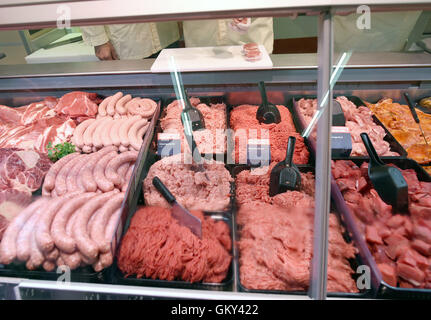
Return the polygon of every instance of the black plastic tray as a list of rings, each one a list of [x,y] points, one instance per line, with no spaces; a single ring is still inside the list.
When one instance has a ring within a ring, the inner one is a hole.
[[[203,103],[209,106],[212,104],[218,104],[222,103],[226,105],[226,129],[228,128],[229,114],[228,114],[230,109],[228,104],[224,95],[216,96],[209,96],[189,95],[192,97],[200,99],[201,103]],[[160,125],[160,119],[165,116],[166,108],[168,105],[177,99],[176,97],[172,97],[164,100],[163,102],[159,119],[158,119],[156,127],[156,131],[153,143],[151,148],[155,151],[157,150],[157,138],[158,134],[163,132]],[[212,159],[222,161],[226,163],[228,162],[228,157],[227,153],[229,141],[228,140],[224,153],[212,153]],[[203,153],[200,154],[204,157],[206,155]]]
[[[369,250],[367,244],[357,226],[354,219],[354,215],[346,204],[342,194],[334,178],[332,178],[331,187],[331,192],[337,211],[341,212],[351,235],[360,250],[361,258],[371,269],[372,284],[377,298],[414,299],[431,299],[431,289],[417,289],[403,288],[391,286],[384,281],[375,261],[373,256]],[[383,159],[383,163],[390,163],[395,165],[402,169],[414,169],[419,180],[422,181],[431,182],[431,178],[423,168],[415,161],[411,159]],[[349,159],[359,166],[366,160],[359,159]]]
[[[235,270],[236,274],[238,291],[243,292],[255,293],[276,294],[305,295],[309,293],[305,291],[293,291],[271,290],[263,290],[249,289],[243,286],[240,279],[240,270],[239,257],[240,253],[238,247],[235,245]],[[363,290],[357,293],[335,292],[327,292],[327,297],[353,298],[366,298],[372,296],[372,289],[368,290]],[[352,240],[347,231],[346,226],[338,211],[331,209],[331,212],[335,213],[341,225],[344,230],[343,237],[347,243],[350,243]],[[348,259],[352,270],[357,270],[357,267],[363,264],[361,257],[358,253],[354,259]],[[236,222],[237,205],[235,205],[234,233],[235,237],[235,244],[236,244],[240,237],[240,232],[239,227]],[[238,166],[232,169],[232,175],[235,179],[237,175],[244,170],[250,170],[250,166]],[[314,167],[307,165],[298,165],[299,172],[314,172]]]
[[[301,127],[297,118],[297,115],[293,112],[292,108],[288,103],[284,103],[283,106],[286,107],[289,111],[291,115],[294,126],[297,133],[301,134]],[[310,143],[310,139],[306,138],[304,138],[304,142],[309,152],[309,158],[308,163],[300,165],[314,165],[314,155],[312,151],[313,149],[312,150],[313,145]],[[246,165],[244,164],[235,163],[235,159],[231,156],[233,155],[235,150],[231,150],[231,152],[228,152],[228,156],[230,156],[232,166],[237,166]],[[236,106],[229,105],[228,108],[229,108],[228,115],[228,128],[231,129],[230,124],[230,114],[232,110],[236,107],[241,105],[234,105]],[[254,104],[257,106],[259,105]],[[270,161],[273,162],[273,160]],[[233,142],[232,145],[233,147]]]
[[[384,129],[386,133],[384,140],[389,143],[391,151],[396,152],[400,154],[400,156],[381,156],[381,158],[391,159],[406,158],[407,156],[407,152],[401,145],[392,135],[389,131],[373,113],[372,117],[375,124],[378,125]],[[293,96],[288,105],[292,108],[293,112],[298,120],[298,124],[301,131],[305,129],[307,125],[306,125],[301,113],[298,109],[296,105],[297,101],[302,98],[307,99],[316,99],[316,96]],[[363,100],[358,97],[354,96],[349,96],[345,95],[346,98],[358,107],[362,106],[367,107]],[[358,159],[367,160],[370,158],[367,156],[351,156],[347,157],[332,157],[333,160],[350,159]],[[309,139],[314,154],[316,151],[316,141],[313,139]],[[334,97],[341,96],[338,95]]]
[[[220,283],[208,283],[202,282],[194,283],[178,280],[171,281],[145,278],[137,278],[133,276],[126,278],[117,265],[117,260],[115,260],[114,266],[115,270],[113,279],[113,283],[117,284],[126,285],[140,286],[161,287],[183,289],[208,290],[223,291],[232,291],[233,283],[233,245],[234,243],[232,218],[231,215],[215,213],[208,213],[204,212],[204,215],[212,218],[216,220],[222,220],[229,226],[232,242],[231,254],[232,258],[226,278]]]

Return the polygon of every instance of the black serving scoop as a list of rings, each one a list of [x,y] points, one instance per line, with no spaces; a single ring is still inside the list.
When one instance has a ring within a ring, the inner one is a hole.
[[[344,127],[346,122],[345,116],[340,103],[335,99],[333,99],[332,112],[332,126],[340,126]]]
[[[379,157],[371,141],[366,133],[361,133],[361,137],[370,157],[368,168],[368,174],[373,186],[383,201],[392,206],[394,212],[408,212],[408,187],[407,183],[399,169],[393,166],[385,165]]]
[[[408,93],[404,93],[404,96],[407,102],[411,113],[415,121],[418,125],[420,129],[426,145],[428,146],[428,143],[420,122],[419,118],[417,114],[412,101]]]
[[[192,214],[186,209],[177,202],[175,197],[162,182],[156,175],[152,181],[155,187],[162,195],[171,206],[172,204],[172,217],[178,221],[180,225],[182,225],[188,228],[198,237],[202,240],[202,224],[201,220]]]
[[[286,154],[286,159],[283,161],[278,163],[272,170],[270,174],[270,185],[269,194],[271,197],[289,190],[298,190],[300,186],[301,182],[301,176],[299,171],[296,165],[292,162],[296,140],[296,137],[290,136],[288,140],[288,144]]]
[[[182,111],[181,116],[181,120],[184,127],[184,121],[185,123],[187,116],[189,120],[190,118],[192,132],[193,131],[195,131],[205,129],[204,117],[203,116],[201,112],[196,108],[192,106],[188,97],[187,92],[182,86],[182,88],[185,108]]]
[[[266,92],[265,86],[263,81],[262,81],[258,83],[259,89],[262,99],[262,103],[259,107],[256,114],[256,119],[261,123],[269,124],[272,123],[280,123],[281,119],[280,113],[276,106],[268,102]]]

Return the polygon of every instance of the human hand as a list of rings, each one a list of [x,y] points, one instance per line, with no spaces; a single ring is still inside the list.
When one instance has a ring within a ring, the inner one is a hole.
[[[233,18],[228,24],[231,29],[242,34],[246,33],[250,27],[251,25],[251,18]]]
[[[95,53],[99,60],[119,60],[119,58],[115,50],[115,49],[110,41],[109,41],[104,44],[97,46],[94,47]]]

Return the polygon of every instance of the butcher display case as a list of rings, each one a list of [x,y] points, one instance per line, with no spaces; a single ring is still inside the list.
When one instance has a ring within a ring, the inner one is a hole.
[[[168,125],[169,113],[178,97],[171,72],[152,72],[155,59],[0,66],[0,106],[19,107],[52,97],[59,99],[72,92],[80,92],[99,106],[119,93],[153,101],[156,107],[145,123],[146,130],[129,168],[134,165],[123,196],[110,246],[113,262],[100,272],[79,268],[69,273],[62,268],[32,271],[22,265],[0,265],[0,293],[2,299],[275,299],[296,299],[431,298],[429,263],[431,252],[430,198],[431,188],[429,170],[431,158],[427,162],[427,138],[431,140],[430,120],[423,100],[431,96],[431,55],[423,50],[385,50],[389,44],[358,46],[363,29],[367,29],[366,10],[383,13],[412,12],[411,29],[418,30],[421,13],[431,10],[428,1],[374,1],[367,6],[355,7],[356,1],[308,1],[307,4],[274,0],[252,5],[242,1],[213,3],[162,1],[149,5],[137,0],[125,7],[118,1],[23,1],[0,4],[0,30],[56,27],[58,5],[67,6],[72,14],[72,26],[101,24],[275,16],[316,15],[319,21],[318,54],[284,54],[270,55],[272,67],[237,70],[201,70],[181,72],[181,79],[195,108],[224,110],[220,119],[226,132],[227,147],[213,157],[223,165],[210,174],[210,164],[205,164],[208,175],[228,188],[225,207],[210,208],[211,191],[199,199],[201,189],[192,191],[195,202],[187,208],[203,210],[203,232],[221,232],[224,237],[204,239],[229,258],[230,263],[218,262],[216,266],[225,265],[219,277],[206,277],[194,283],[186,279],[170,278],[161,272],[130,271],[131,261],[124,263],[128,245],[133,248],[131,230],[136,231],[140,215],[148,214],[144,209],[162,203],[152,194],[151,181],[156,167],[161,168],[158,173],[173,190],[177,177],[168,160],[160,151],[161,136]],[[254,110],[263,103],[258,85],[261,81],[265,83],[268,100],[277,106],[283,120],[280,124],[268,126],[268,142],[260,136],[258,146],[269,144],[272,163],[284,161],[288,136],[296,137],[296,150],[293,156],[302,182],[294,198],[263,195],[268,192],[269,171],[260,177],[253,162],[236,160],[243,154],[250,155],[251,142],[242,150],[230,149],[229,141],[236,141],[234,133],[229,137],[229,129],[257,128]],[[399,167],[409,186],[410,213],[406,215],[392,213],[390,206],[381,199],[367,175],[369,157],[359,135],[367,132],[383,163]],[[343,18],[355,14],[356,31],[346,28],[346,34],[333,33],[333,24],[343,25]],[[416,105],[423,135],[410,115],[404,96],[407,92]],[[376,15],[376,24],[364,33],[378,35],[388,25],[379,23]],[[346,131],[349,136],[347,146],[335,156],[335,150]],[[334,122],[337,105],[345,119],[341,125]],[[282,205],[282,201],[293,201],[304,205],[303,209]],[[138,244],[152,241],[151,234],[135,238]],[[189,170],[196,180],[200,169],[192,166]],[[253,205],[265,214],[251,214]],[[285,260],[275,258],[284,249]],[[279,144],[283,144],[281,152],[273,152]],[[264,203],[246,203],[253,198]],[[407,138],[409,130],[414,130],[413,138]],[[179,154],[184,146],[179,138]],[[198,148],[204,144],[196,137]],[[175,184],[187,185],[186,179]],[[245,112],[241,110],[251,110],[252,118]],[[316,128],[307,127],[315,121]]]

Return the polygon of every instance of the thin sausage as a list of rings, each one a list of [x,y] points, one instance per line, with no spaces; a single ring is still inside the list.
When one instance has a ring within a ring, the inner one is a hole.
[[[123,97],[123,93],[121,92],[117,92],[117,93],[113,95],[108,104],[106,110],[108,115],[113,116],[115,113],[115,108],[117,103],[119,99]]]
[[[128,137],[128,133],[133,124],[141,119],[139,116],[134,116],[130,118],[121,125],[119,130],[119,134],[121,145],[125,146],[123,147],[128,147],[130,143]]]
[[[149,125],[147,119],[141,119],[134,123],[131,127],[128,133],[128,139],[130,144],[134,149],[139,150],[143,140],[141,139],[143,138],[138,136],[138,131],[139,131],[144,127],[148,127]]]
[[[104,117],[97,119],[88,126],[83,135],[83,142],[85,146],[85,147],[89,147],[93,146],[93,138],[94,132],[101,122],[101,121],[105,119]],[[82,150],[85,152],[83,146]]]
[[[43,254],[39,248],[37,244],[36,236],[36,232],[33,232],[31,236],[31,251],[30,258],[27,262],[26,265],[27,269],[32,270],[33,270],[41,266],[45,259],[44,255]]]
[[[80,162],[80,157],[76,157],[64,165],[62,169],[59,172],[56,177],[55,184],[55,189],[57,196],[61,196],[67,193],[67,184],[66,180],[67,176],[74,166],[79,162]]]
[[[84,133],[89,126],[94,122],[97,121],[94,119],[88,119],[78,125],[75,130],[73,134],[74,139],[75,143],[74,144],[79,148],[83,148],[84,146],[84,142],[83,137]]]
[[[82,148],[82,152],[86,153],[89,154],[87,153],[92,153],[93,151],[92,147],[87,145]]]
[[[106,122],[101,133],[101,140],[103,144],[104,147],[109,146],[113,144],[110,136],[110,132],[116,121],[117,120],[111,120]]]
[[[117,172],[118,174],[121,178],[121,187],[124,183],[124,178],[127,173],[128,170],[131,164],[129,163],[125,163],[119,167]]]
[[[110,96],[106,98],[99,104],[98,109],[98,115],[102,116],[106,116],[107,114],[106,108],[108,104],[112,97],[113,96]]]
[[[107,165],[110,160],[118,156],[117,152],[113,151],[106,154],[96,163],[96,164],[93,170],[93,175],[98,187],[104,192],[112,191],[114,188],[114,184],[109,180],[105,177],[105,170]]]
[[[44,210],[44,206],[40,205],[29,218],[24,225],[20,231],[17,237],[16,243],[17,251],[17,256],[18,260],[22,261],[26,261],[30,258],[31,250],[32,233],[34,232],[34,228],[36,223],[40,217],[41,211]]]
[[[70,254],[63,252],[60,253],[66,265],[72,270],[73,270],[79,267],[82,262],[81,254],[77,251],[71,254]],[[70,218],[67,223],[66,228],[66,233],[68,236],[72,236],[72,229],[74,226],[74,222],[76,219],[76,215],[74,212]]]
[[[105,203],[96,219],[98,219],[94,223],[91,232],[91,237],[98,246],[100,252],[105,253],[110,250],[110,243],[106,241],[105,235],[105,231],[108,224],[109,220],[112,215],[121,205],[124,199],[125,193],[120,193],[110,198],[112,199]]]
[[[114,192],[105,193],[97,196],[92,199],[82,206],[76,213],[77,216],[75,222],[73,230],[72,230],[74,239],[75,239],[77,247],[84,256],[92,259],[96,258],[98,254],[98,245],[92,240],[87,232],[87,226],[91,216],[100,208],[111,202],[112,198],[117,191],[112,191]],[[97,223],[93,223],[93,228]],[[99,216],[103,213],[99,213],[98,216]],[[124,198],[124,195],[121,196]]]
[[[121,142],[119,134],[119,129],[120,127],[124,122],[126,120],[122,119],[117,119],[113,121],[115,122],[114,123],[111,128],[109,132],[109,135],[111,139],[112,144],[116,146],[120,146]]]
[[[121,208],[118,208],[110,218],[107,226],[105,230],[105,239],[107,243],[112,243],[117,227],[121,227],[118,225],[118,221],[121,215]],[[113,251],[115,251],[115,247],[110,249],[108,252],[102,253],[99,256],[99,260],[102,267],[103,268],[109,267],[113,262]]]
[[[72,167],[67,175],[66,179],[67,191],[69,192],[80,191],[84,191],[78,185],[78,176],[81,169],[88,161],[89,155],[81,155],[78,160],[76,164]]]
[[[125,104],[131,100],[132,98],[130,94],[127,94],[118,100],[115,107],[116,111],[119,115],[123,115],[127,113],[127,108],[126,110]]]
[[[17,253],[16,242],[18,235],[20,231],[27,221],[34,213],[39,207],[44,205],[47,201],[43,198],[39,199],[32,203],[20,212],[10,223],[8,227],[4,233],[2,240],[0,243],[0,262],[3,264],[10,264],[16,257]]]
[[[61,197],[54,198],[47,203],[46,209],[42,215],[41,218],[35,226],[36,242],[41,252],[46,253],[51,252],[54,248],[54,241],[52,238],[50,231],[52,222],[56,214],[61,207],[70,199],[78,194],[74,192]]]
[[[120,186],[122,181],[122,176],[120,176],[117,172],[120,166],[124,164],[125,163],[131,162],[135,162],[138,156],[138,152],[134,151],[127,151],[129,152],[125,152],[110,160],[107,165],[105,170],[105,174],[106,178],[110,180],[114,185]]]
[[[87,192],[95,192],[97,189],[97,184],[94,178],[93,172],[95,167],[97,163],[103,156],[112,151],[117,151],[117,148],[114,146],[111,146],[103,148],[102,149],[92,155],[87,164],[80,172],[79,174],[81,177],[84,186]]]
[[[60,256],[64,262],[63,264],[64,264],[70,268],[72,270],[73,270],[79,267],[81,263],[81,256],[78,251],[71,254],[69,254],[64,252],[60,252]]]
[[[44,254],[45,257],[47,261],[54,261],[52,262],[56,261],[59,256],[59,252],[60,253],[58,249],[56,248],[55,248],[49,252]]]
[[[56,263],[51,262],[53,261],[48,261],[48,260],[44,262],[42,266],[43,267],[45,271],[50,272],[51,272],[55,269],[56,265]]]
[[[119,149],[120,153],[121,153],[125,152],[130,151],[129,148],[122,145],[120,145]]]
[[[65,156],[60,159],[55,163],[51,166],[48,172],[45,177],[43,187],[42,194],[45,193],[45,194],[49,193],[52,189],[54,189],[56,177],[61,168],[74,158],[78,156],[80,154],[78,153],[73,153]]]
[[[102,139],[102,135],[103,129],[106,123],[106,122],[111,120],[111,118],[107,117],[100,119],[97,127],[94,131],[93,134],[92,140],[93,142],[93,146],[96,148],[101,148],[103,145]]]
[[[124,192],[126,191],[128,186],[134,169],[134,165],[130,166],[126,174],[124,184],[123,182],[122,190],[120,191]]]
[[[81,194],[75,197],[63,205],[61,209],[57,213],[54,218],[51,227],[51,235],[54,242],[57,247],[62,251],[70,254],[74,252],[76,248],[76,246],[74,238],[68,235],[66,231],[66,226],[72,214],[87,202],[96,196],[94,192]],[[75,224],[76,226],[76,219]]]

